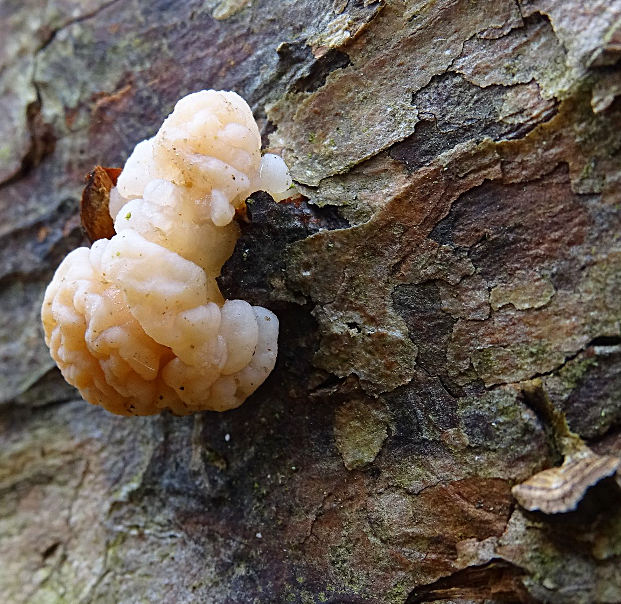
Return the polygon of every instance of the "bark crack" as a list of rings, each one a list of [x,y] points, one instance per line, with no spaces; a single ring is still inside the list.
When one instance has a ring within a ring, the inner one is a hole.
[[[305,547],[310,538],[314,536],[313,534],[315,526],[318,521],[323,515],[325,512],[325,506],[327,499],[334,493],[331,491],[324,491],[320,504],[318,505],[306,534],[301,543],[301,547]],[[346,499],[339,501],[343,502],[348,500]]]
[[[33,53],[32,77],[30,82],[35,94],[35,100],[26,106],[26,125],[30,141],[29,147],[21,160],[21,164],[17,171],[4,180],[0,182],[0,189],[7,187],[24,178],[48,156],[54,152],[56,142],[59,140],[51,125],[44,122],[43,117],[43,107],[41,90],[37,81],[38,61],[39,56],[54,40],[59,32],[75,24],[83,22],[95,17],[102,11],[121,1],[119,0],[110,0],[97,8],[89,12],[70,19],[61,25],[51,30]]]
[[[440,578],[434,582],[416,587],[406,599],[405,604],[422,604],[446,599],[455,600],[467,599],[469,601],[486,601],[490,600],[518,604],[533,604],[537,601],[529,595],[521,580],[526,571],[514,563],[495,556],[485,564],[468,566],[449,575]]]
[[[614,337],[616,336],[599,335],[591,339],[587,344],[576,351],[564,357],[564,360],[555,367],[548,371],[544,372],[538,372],[517,381],[507,382],[502,382],[488,386],[484,389],[489,392],[507,386],[518,385],[533,380],[550,376],[561,370],[570,362],[574,360],[579,356],[584,353],[590,348],[597,346],[597,342],[603,338]],[[470,367],[474,368],[471,363]]]
[[[71,18],[59,26],[50,30],[47,36],[37,48],[35,51],[35,57],[37,55],[51,44],[59,32],[77,23],[83,22],[96,16],[101,12],[113,5],[121,1],[122,0],[109,0],[91,11]]]

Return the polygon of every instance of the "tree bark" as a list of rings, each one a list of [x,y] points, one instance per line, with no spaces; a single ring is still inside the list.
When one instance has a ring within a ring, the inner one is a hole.
[[[325,602],[342,603],[492,602],[611,603],[621,601],[621,491],[612,471],[569,484],[577,509],[548,514],[515,500],[512,487],[585,451],[615,464],[621,450],[621,101],[621,0],[385,0],[49,1],[0,2],[0,239],[0,592],[5,602]],[[264,193],[255,194],[249,204],[250,219],[220,280],[224,293],[276,311],[281,323],[278,364],[266,383],[238,410],[183,417],[122,418],[85,403],[61,378],[43,343],[38,313],[44,289],[61,258],[84,241],[77,216],[83,178],[97,164],[120,167],[137,142],[153,134],[178,98],[200,88],[234,89],[250,102],[268,148],[283,153],[301,195],[277,205]]]

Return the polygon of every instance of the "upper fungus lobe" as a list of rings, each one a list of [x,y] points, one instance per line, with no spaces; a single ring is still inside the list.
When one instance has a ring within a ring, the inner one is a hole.
[[[179,414],[203,410],[226,410],[239,405],[263,382],[274,366],[277,353],[278,320],[272,312],[240,300],[224,300],[215,279],[233,251],[239,232],[233,216],[252,192],[265,189],[278,201],[287,196],[291,181],[285,164],[277,155],[261,155],[259,131],[247,103],[236,93],[209,90],[193,93],[180,100],[154,137],[138,143],[110,193],[109,207],[116,235],[70,253],[60,265],[46,292],[41,313],[47,346],[67,381],[78,388],[85,400],[122,415],[148,415],[167,409]]]

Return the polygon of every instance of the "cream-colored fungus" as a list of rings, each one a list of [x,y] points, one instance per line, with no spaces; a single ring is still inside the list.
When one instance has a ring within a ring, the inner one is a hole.
[[[154,137],[138,143],[110,193],[110,212],[115,222],[115,237],[96,241],[91,248],[77,248],[63,260],[46,291],[41,314],[47,343],[66,380],[78,388],[85,400],[122,415],[147,415],[169,408],[178,415],[203,410],[225,410],[238,406],[263,382],[274,366],[277,353],[278,320],[272,312],[240,300],[224,300],[216,281],[224,262],[231,256],[239,231],[233,217],[250,193],[263,189],[279,200],[287,196],[291,181],[283,160],[275,155],[260,155],[260,134],[248,105],[238,94],[211,90],[193,93],[180,100]]]

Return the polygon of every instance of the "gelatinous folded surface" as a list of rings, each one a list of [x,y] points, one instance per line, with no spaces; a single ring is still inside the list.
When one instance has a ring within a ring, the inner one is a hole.
[[[272,312],[240,300],[224,300],[215,280],[234,247],[239,232],[233,214],[251,192],[264,189],[280,200],[292,184],[283,161],[276,155],[260,155],[260,135],[247,103],[233,92],[200,91],[180,100],[155,137],[138,143],[110,195],[110,212],[115,222],[116,236],[95,242],[91,249],[79,248],[64,258],[46,292],[41,312],[47,345],[67,381],[77,387],[86,400],[122,415],[146,415],[169,409],[179,414],[202,410],[224,410],[238,406],[262,383],[274,367],[277,351],[278,321]]]

